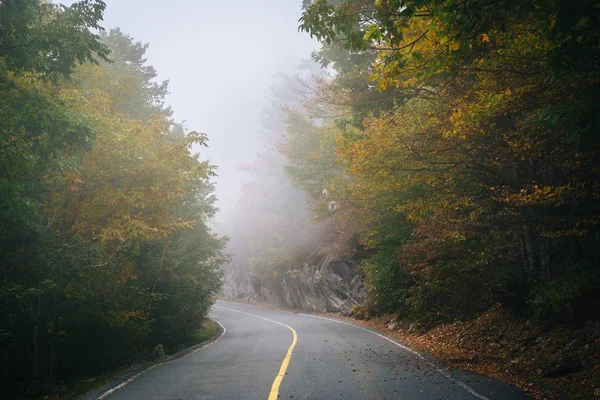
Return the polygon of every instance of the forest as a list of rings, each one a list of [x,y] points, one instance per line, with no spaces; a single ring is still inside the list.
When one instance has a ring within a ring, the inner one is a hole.
[[[231,233],[235,267],[225,280],[242,282],[229,296],[297,308],[299,298],[312,302],[299,305],[305,311],[347,312],[338,306],[342,299],[356,303],[348,314],[392,335],[401,326],[398,338],[446,360],[474,360],[468,368],[519,385],[535,398],[555,398],[552,394],[534,389],[540,380],[583,400],[599,394],[600,368],[597,364],[600,310],[600,9],[598,1],[472,0],[305,1],[298,28],[321,43],[294,78],[281,79],[273,92],[273,105],[265,110],[263,157],[251,167],[255,180],[243,188],[236,217],[243,227]],[[351,276],[336,275],[340,266],[357,265],[367,293],[363,302]],[[319,296],[334,299],[327,305],[314,298]],[[249,267],[248,279],[239,272]]]
[[[318,41],[318,48],[295,72],[273,78],[271,96],[261,117],[260,154],[238,168],[252,177],[241,186],[236,207],[215,230],[217,168],[203,157],[209,135],[188,129],[167,103],[169,88],[146,58],[147,46],[121,30],[101,28],[106,5],[102,0],[82,0],[67,6],[41,0],[0,0],[0,386],[18,398],[32,398],[55,391],[56,386],[146,359],[159,343],[170,353],[186,346],[199,330],[218,294],[236,274],[247,273],[252,290],[275,300],[285,298],[285,280],[315,259],[355,261],[366,290],[366,301],[352,307],[351,315],[362,320],[390,314],[413,322],[422,331],[461,321],[473,321],[498,305],[516,317],[544,326],[555,324],[575,329],[600,317],[600,4],[595,0],[303,0],[296,29]]]
[[[475,318],[499,303],[519,316],[574,325],[600,318],[599,144],[600,114],[600,9],[595,1],[555,1],[423,0],[331,1],[305,1],[298,29],[319,40],[320,46],[294,77],[284,77],[275,85],[273,105],[264,111],[264,147],[261,160],[247,167],[256,178],[241,191],[237,219],[243,227],[231,234],[233,246],[244,237],[235,257],[252,270],[253,279],[273,293],[281,292],[284,277],[303,263],[311,252],[325,250],[334,257],[359,258],[368,293],[367,301],[353,310],[359,316],[395,313],[414,320],[426,329],[444,323]]]
[[[476,317],[497,302],[521,314],[573,324],[600,317],[599,221],[600,37],[600,7],[593,1],[392,0],[332,2],[322,0],[306,4],[299,27],[323,43],[313,58],[331,73],[313,84],[310,104],[290,113],[283,151],[288,159],[287,172],[295,184],[314,199],[317,211],[335,200],[337,217],[342,219],[366,251],[363,266],[372,296],[365,306],[377,312],[400,312],[428,325]]]
[[[0,386],[8,397],[37,396],[68,380],[91,376],[143,358],[159,343],[170,353],[196,335],[221,284],[219,266],[228,259],[224,251],[225,241],[209,230],[208,222],[214,213],[213,168],[192,151],[192,146],[207,146],[207,135],[189,130],[175,120],[165,98],[168,83],[156,81],[156,70],[145,61],[146,47],[119,30],[99,31],[105,5],[102,1],[86,0],[67,6],[41,1],[4,1],[0,2],[0,335]]]

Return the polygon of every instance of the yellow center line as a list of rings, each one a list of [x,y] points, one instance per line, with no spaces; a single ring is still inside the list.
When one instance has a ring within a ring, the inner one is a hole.
[[[283,323],[267,318],[257,315],[237,310],[219,306],[213,306],[213,307],[251,316],[265,320],[285,327],[292,331],[293,335],[293,340],[282,363],[279,371],[274,381],[269,395],[267,400],[276,400],[278,395],[280,385],[285,375],[290,362],[293,350],[296,345],[297,341],[297,332],[291,327]]]

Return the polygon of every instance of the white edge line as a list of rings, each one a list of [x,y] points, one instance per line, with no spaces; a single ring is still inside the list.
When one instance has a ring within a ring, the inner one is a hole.
[[[382,338],[401,348],[406,351],[411,353],[416,356],[435,369],[439,373],[480,400],[490,400],[490,399],[478,393],[472,388],[461,381],[452,377],[448,372],[438,367],[426,358],[420,353],[384,335],[359,325],[335,319],[310,314],[296,313],[284,310],[271,309],[258,305],[235,302],[224,300],[220,300],[218,301],[235,304],[268,310],[276,312],[281,312],[289,314],[322,319],[354,327],[366,331]]]
[[[160,363],[153,365],[142,371],[136,374],[130,378],[111,389],[105,392],[101,395],[94,400],[102,400],[124,387],[145,373],[159,366],[166,365],[178,360],[184,359],[193,354],[215,343],[220,340],[227,331],[224,325],[218,321],[211,318],[211,320],[217,323],[223,330],[220,336],[214,340],[180,358]]]
[[[454,378],[447,372],[442,369],[437,367],[420,353],[391,339],[384,335],[361,326],[330,318],[307,314],[299,313],[298,315],[322,319],[354,327],[371,333],[390,342],[395,345],[415,355],[432,367],[438,372],[480,400],[489,400],[488,398],[478,393],[472,388],[461,381]]]

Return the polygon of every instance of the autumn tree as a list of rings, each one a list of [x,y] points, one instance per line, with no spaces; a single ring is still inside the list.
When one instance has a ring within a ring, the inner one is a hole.
[[[590,1],[576,4],[557,2],[540,4],[534,1],[498,2],[449,0],[440,2],[399,1],[353,1],[337,4],[320,1],[306,7],[300,28],[340,51],[369,55],[375,53],[365,85],[375,86],[383,93],[400,90],[404,96],[387,111],[374,110],[358,127],[359,134],[339,129],[337,150],[353,180],[349,187],[358,214],[370,219],[371,230],[363,238],[381,253],[392,254],[400,267],[381,274],[387,269],[369,265],[380,307],[390,310],[402,309],[428,322],[473,316],[498,299],[523,311],[527,305],[537,315],[579,319],[597,315],[595,294],[598,283],[596,237],[598,232],[596,198],[598,108],[598,11]],[[396,250],[387,251],[381,241],[391,224],[398,233],[410,227],[412,235],[392,244]],[[382,300],[387,282],[402,281],[397,294]]]

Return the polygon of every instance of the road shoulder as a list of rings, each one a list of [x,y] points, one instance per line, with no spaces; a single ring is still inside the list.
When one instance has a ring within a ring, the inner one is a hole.
[[[157,360],[144,362],[131,365],[115,373],[115,375],[109,382],[86,393],[78,397],[77,400],[95,400],[107,398],[113,392],[124,386],[146,372],[156,367],[170,363],[186,357],[218,341],[226,333],[226,328],[219,322],[213,319],[209,319],[216,324],[216,329],[213,335],[205,341],[179,351],[162,360]]]

